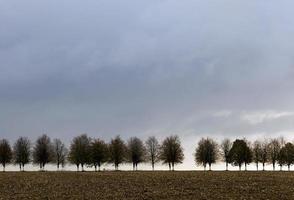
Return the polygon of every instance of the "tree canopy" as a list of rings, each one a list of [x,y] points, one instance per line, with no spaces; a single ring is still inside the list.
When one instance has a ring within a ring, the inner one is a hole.
[[[145,159],[145,155],[146,151],[143,143],[139,138],[135,137],[131,137],[128,142],[128,146],[127,144],[128,149],[128,153],[129,159],[132,163],[133,166],[133,170],[137,169],[138,164],[144,161]]]
[[[12,159],[12,151],[9,143],[8,140],[4,139],[0,140],[0,163],[1,163],[3,167],[3,171],[5,171],[6,164],[10,163]]]
[[[235,140],[229,153],[230,161],[231,164],[237,166],[239,166],[239,170],[241,170],[241,167],[244,162],[245,166],[245,171],[246,169],[247,164],[249,164],[252,160],[252,152],[246,141],[244,140],[236,139],[238,140]]]
[[[98,139],[96,139],[92,141],[90,147],[90,161],[93,166],[94,164],[95,170],[96,172],[98,166],[99,171],[102,164],[108,161],[109,156],[109,152],[107,144],[102,140]]]
[[[90,163],[90,148],[91,138],[88,137],[87,134],[83,134],[79,136],[78,136],[73,139],[71,144],[70,146],[69,157],[69,161],[77,166],[77,170],[79,171],[79,166],[83,167],[82,168],[82,171],[84,171],[84,165]]]
[[[34,147],[33,155],[33,159],[34,163],[39,164],[41,170],[44,170],[46,164],[52,161],[53,161],[53,147],[50,138],[46,135],[44,134],[38,138]]]
[[[207,165],[209,166],[209,170],[211,170],[211,165],[217,161],[219,152],[217,143],[212,139],[210,138],[202,138],[198,143],[198,145],[196,149],[195,158],[196,163],[203,165],[205,170]]]
[[[24,171],[24,166],[30,162],[31,146],[30,141],[28,138],[24,137],[20,137],[15,143],[13,148],[14,158],[14,162],[19,165],[20,169]]]
[[[169,169],[172,170],[174,170],[174,165],[182,162],[184,158],[183,149],[179,138],[177,135],[173,135],[166,138],[162,143],[161,148],[160,157],[163,162],[164,163],[169,165]]]
[[[115,170],[118,170],[120,164],[126,161],[126,152],[127,148],[124,142],[120,137],[121,136],[116,136],[115,138],[111,140],[109,147],[110,159],[109,161],[114,164],[115,168]]]

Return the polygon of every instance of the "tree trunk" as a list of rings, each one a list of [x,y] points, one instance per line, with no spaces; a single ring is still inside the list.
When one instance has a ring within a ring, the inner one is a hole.
[[[19,165],[20,171],[22,171],[21,168],[22,170],[21,166],[21,162]]]
[[[265,171],[265,163],[263,163],[263,171]]]
[[[239,171],[241,171],[241,164],[239,164]]]
[[[245,163],[245,171],[247,171],[247,163]]]
[[[228,162],[226,162],[226,171],[228,171]]]
[[[288,171],[290,171],[290,164],[288,164]]]
[[[211,171],[211,164],[209,162],[209,171]]]
[[[258,171],[259,171],[258,167],[258,163],[256,163],[257,172]]]
[[[152,162],[152,169],[154,172],[154,162]]]
[[[171,163],[169,163],[169,171],[171,171]]]

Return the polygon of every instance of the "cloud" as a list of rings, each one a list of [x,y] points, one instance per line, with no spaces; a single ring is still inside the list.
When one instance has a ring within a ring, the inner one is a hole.
[[[285,117],[289,117],[294,115],[294,112],[285,112],[267,111],[260,112],[254,111],[256,112],[252,112],[246,113],[246,112],[241,115],[241,119],[246,121],[253,125],[256,124],[263,123],[263,122],[277,119]]]
[[[232,111],[226,110],[223,110],[213,113],[213,116],[216,117],[228,117],[232,115]]]

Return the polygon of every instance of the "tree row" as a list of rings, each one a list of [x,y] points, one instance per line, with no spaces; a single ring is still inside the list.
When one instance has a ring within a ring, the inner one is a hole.
[[[58,170],[67,163],[73,164],[77,167],[77,171],[81,170],[84,171],[84,167],[94,167],[95,171],[100,170],[102,165],[108,163],[113,164],[115,170],[118,170],[120,165],[124,163],[132,163],[133,170],[137,170],[140,163],[149,163],[154,171],[155,163],[160,162],[169,166],[169,170],[174,170],[175,165],[183,162],[184,158],[183,149],[179,137],[175,135],[167,137],[160,143],[155,137],[150,137],[144,142],[140,139],[136,137],[132,137],[126,142],[118,136],[114,138],[108,143],[100,139],[91,138],[84,134],[74,138],[68,148],[60,139],[51,140],[47,135],[43,135],[38,138],[33,145],[29,139],[25,137],[20,137],[11,148],[8,140],[4,139],[0,140],[0,162],[4,171],[7,164],[14,164],[19,166],[20,171],[24,171],[25,165],[32,162],[34,164],[39,166],[41,170],[45,170],[45,165],[49,163],[56,164]],[[228,170],[228,165],[238,166],[240,171],[243,164],[247,171],[247,165],[254,163],[257,169],[261,163],[264,171],[266,164],[272,164],[273,170],[279,165],[281,170],[286,165],[290,171],[290,167],[294,162],[294,145],[281,138],[257,140],[252,143],[244,139],[236,139],[233,143],[229,139],[225,139],[219,144],[214,140],[210,138],[202,138],[197,144],[194,155],[196,164],[202,165],[205,171],[208,165],[210,171],[212,164],[222,161],[226,163],[226,170]]]

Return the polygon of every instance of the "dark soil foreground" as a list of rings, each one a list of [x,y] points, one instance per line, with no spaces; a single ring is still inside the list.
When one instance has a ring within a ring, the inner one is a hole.
[[[256,200],[265,199],[279,199],[284,200],[289,199],[294,200],[294,172],[98,172],[100,173],[90,172],[79,173],[71,172],[7,172],[5,173],[0,173],[0,199],[101,199],[126,199],[130,200],[135,199],[175,199],[179,200],[184,199],[252,199]]]

